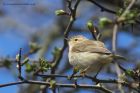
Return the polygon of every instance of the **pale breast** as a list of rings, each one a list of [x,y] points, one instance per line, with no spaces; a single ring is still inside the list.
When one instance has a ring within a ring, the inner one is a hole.
[[[99,57],[100,55],[96,53],[93,53],[83,52],[81,53],[69,53],[69,61],[71,65],[76,66],[80,66],[82,68],[87,68],[87,67],[92,65],[93,67],[95,63],[96,64],[97,61],[98,63]]]
[[[110,63],[112,61],[110,60],[106,60],[108,59],[108,55],[106,55],[95,53],[84,52],[80,53],[69,53],[69,61],[71,65],[80,67],[80,69],[86,69],[88,67],[89,68],[89,72],[94,71],[92,72],[97,71],[98,68],[100,68],[100,66],[106,64],[106,63]]]

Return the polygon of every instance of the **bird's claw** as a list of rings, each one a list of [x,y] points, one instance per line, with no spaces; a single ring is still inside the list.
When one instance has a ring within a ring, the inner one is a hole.
[[[82,77],[85,77],[86,73],[86,71],[84,70],[80,72],[80,75],[82,75]]]

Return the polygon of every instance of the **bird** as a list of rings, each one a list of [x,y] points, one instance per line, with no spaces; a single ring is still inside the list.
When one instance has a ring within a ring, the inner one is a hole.
[[[91,40],[81,35],[76,35],[78,36],[74,36],[69,39],[68,40],[68,44],[69,48],[67,49],[69,49],[68,56],[69,62],[74,68],[78,68],[78,70],[85,73],[86,74],[88,74],[100,71],[103,66],[112,62],[114,58],[117,59],[125,59],[125,58],[119,55],[115,55],[107,49],[104,43],[100,41],[95,40]]]

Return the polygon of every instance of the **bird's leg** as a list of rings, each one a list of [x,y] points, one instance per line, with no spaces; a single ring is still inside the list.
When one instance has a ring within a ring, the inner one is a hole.
[[[100,66],[100,67],[94,77],[95,78],[97,78],[97,76],[101,70],[103,66]]]
[[[103,67],[104,66],[100,66],[100,67],[97,72],[93,78],[95,78],[92,80],[97,79],[97,76]],[[98,82],[97,80],[96,84],[100,83]]]
[[[76,72],[72,71],[74,72],[69,76],[70,81],[76,73]]]
[[[81,74],[83,78],[84,77],[86,73],[86,70],[82,70],[84,71],[80,71],[80,76]]]
[[[86,74],[86,72],[89,68],[89,65],[88,67],[81,71],[80,72],[80,76],[81,74],[84,78]]]

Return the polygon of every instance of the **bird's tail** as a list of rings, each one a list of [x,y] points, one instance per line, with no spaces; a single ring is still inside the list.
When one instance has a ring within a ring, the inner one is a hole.
[[[126,61],[128,60],[124,57],[120,55],[111,55],[111,57],[117,60],[122,60]]]

